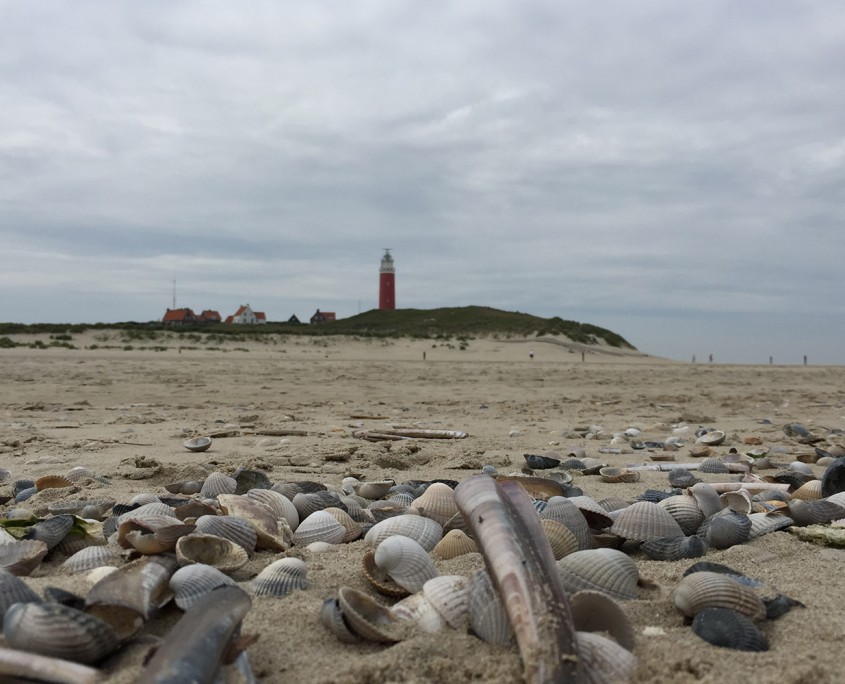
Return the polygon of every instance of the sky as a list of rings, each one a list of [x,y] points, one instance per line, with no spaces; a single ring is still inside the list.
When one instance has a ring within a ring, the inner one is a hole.
[[[681,360],[713,356],[716,363],[777,363],[845,364],[845,3],[830,1],[714,0],[709,2],[520,0],[306,2],[231,0],[0,2],[0,322],[77,322],[156,321],[173,305],[174,281],[177,305],[229,314],[246,302],[273,321],[310,317],[318,307],[344,318],[378,306],[378,269],[384,247],[393,248],[398,308],[481,305],[609,327],[645,353]]]

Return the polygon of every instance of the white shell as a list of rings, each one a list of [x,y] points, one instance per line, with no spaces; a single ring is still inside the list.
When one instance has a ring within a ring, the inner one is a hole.
[[[251,585],[256,596],[272,595],[277,596],[284,596],[298,589],[304,589],[308,588],[307,571],[307,564],[299,558],[291,557],[286,557],[270,564],[252,580]]]
[[[394,535],[382,541],[375,550],[375,562],[377,566],[389,574],[394,581],[411,593],[420,592],[427,581],[438,576],[437,569],[427,551],[417,542],[411,538],[400,535]]]
[[[346,534],[346,528],[329,513],[323,510],[311,514],[301,522],[293,536],[293,544],[299,546],[306,546],[312,542],[322,541],[332,544],[338,544],[342,542]]]
[[[442,526],[459,511],[455,502],[454,492],[451,487],[443,483],[435,482],[428,487],[422,495],[412,501],[411,506],[419,511],[422,515],[435,521]]]
[[[218,569],[208,565],[200,564],[193,564],[181,568],[174,573],[170,579],[169,586],[174,595],[174,601],[180,609],[186,610],[207,593],[220,586],[235,584],[233,580]]]
[[[252,489],[247,492],[246,496],[259,502],[271,509],[278,518],[285,518],[292,531],[296,531],[300,521],[299,513],[291,500],[280,493],[272,490],[264,489]]]
[[[449,626],[456,629],[463,627],[468,621],[469,613],[467,593],[468,577],[453,575],[446,575],[430,579],[423,586],[423,594]]]
[[[65,560],[62,566],[70,571],[75,573],[89,571],[102,566],[112,565],[116,566],[122,564],[121,549],[111,546],[89,546],[77,552]]]
[[[396,603],[390,610],[391,615],[398,620],[411,622],[423,632],[434,633],[441,631],[447,624],[433,604],[427,599],[423,593],[416,593]]]
[[[375,546],[388,537],[395,535],[402,535],[415,540],[427,551],[431,551],[443,536],[443,528],[433,520],[418,515],[408,514],[403,514],[388,518],[374,525],[365,536],[365,540],[371,545]]]

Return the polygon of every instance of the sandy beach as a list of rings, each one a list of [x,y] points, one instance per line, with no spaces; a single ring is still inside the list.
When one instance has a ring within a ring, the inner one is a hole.
[[[647,452],[599,453],[609,440],[584,440],[578,430],[597,424],[610,433],[637,427],[645,439],[665,440],[680,425],[713,427],[728,433],[717,453],[748,449],[742,438],[759,437],[763,446],[786,445],[793,457],[813,450],[784,435],[783,424],[797,422],[826,437],[821,447],[845,442],[829,431],[845,427],[845,367],[732,366],[680,363],[637,354],[585,353],[558,343],[529,340],[468,339],[463,350],[457,340],[393,340],[290,337],[205,344],[165,341],[161,352],[119,339],[119,333],[101,331],[75,336],[75,349],[0,349],[0,464],[17,479],[64,473],[73,466],[85,466],[111,481],[109,486],[90,479],[75,491],[45,490],[23,504],[40,516],[60,497],[129,499],[140,492],[165,494],[165,483],[202,478],[216,469],[230,474],[240,465],[263,470],[273,482],[312,480],[336,487],[349,475],[368,480],[465,480],[490,463],[501,473],[520,473],[526,453],[567,452],[576,446],[614,466],[648,462]],[[637,631],[635,682],[673,683],[775,682],[789,684],[844,681],[838,649],[845,634],[845,551],[804,542],[782,530],[725,550],[709,550],[705,560],[720,562],[768,583],[805,605],[761,626],[772,647],[767,653],[748,653],[712,647],[695,636],[669,597],[691,561],[663,562],[633,554],[641,576],[658,584],[622,605]],[[310,588],[281,598],[255,597],[242,630],[260,637],[247,651],[257,679],[268,682],[519,682],[522,670],[518,651],[494,647],[458,630],[416,636],[393,646],[340,643],[319,623],[320,604],[343,584],[370,591],[360,567],[367,543],[362,539],[317,554],[297,547],[286,553],[306,561]],[[106,682],[134,682],[151,645],[175,624],[182,612],[171,604],[149,622],[139,637],[101,663]],[[647,488],[668,489],[666,473],[648,472],[635,484],[604,483],[598,476],[574,475],[574,483],[595,499],[614,495],[631,500]],[[378,430],[391,425],[466,431],[467,439],[370,442],[352,436],[356,430]],[[54,585],[84,595],[86,579],[61,570],[63,556],[53,554],[26,581],[38,591]],[[436,563],[440,573],[467,575],[484,564],[478,553]],[[183,446],[184,439],[218,431],[233,425],[231,437],[215,439],[209,452],[190,453]],[[233,575],[242,586],[279,555],[262,550]],[[689,433],[675,460],[687,462],[694,435]],[[725,481],[725,475],[698,473],[704,481]],[[304,434],[267,435],[284,429]]]

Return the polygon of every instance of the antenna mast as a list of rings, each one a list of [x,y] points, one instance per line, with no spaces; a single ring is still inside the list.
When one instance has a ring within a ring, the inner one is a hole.
[[[176,307],[176,281],[174,278],[173,283],[173,307],[172,307],[175,311]]]

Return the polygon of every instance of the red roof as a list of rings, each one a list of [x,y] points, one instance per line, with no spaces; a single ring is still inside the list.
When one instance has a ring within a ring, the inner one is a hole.
[[[266,316],[265,312],[254,312],[255,315],[257,320],[266,320]]]
[[[220,313],[214,310],[205,310],[200,314],[200,318],[207,320],[220,321],[221,317]]]
[[[179,322],[192,321],[196,319],[196,316],[190,308],[172,309],[168,308],[162,320],[163,323],[174,322]]]
[[[234,315],[234,317],[236,317],[242,315],[246,310],[246,305],[241,305]]]
[[[225,323],[229,324],[233,323],[234,317],[235,316],[230,315],[225,319]]]

